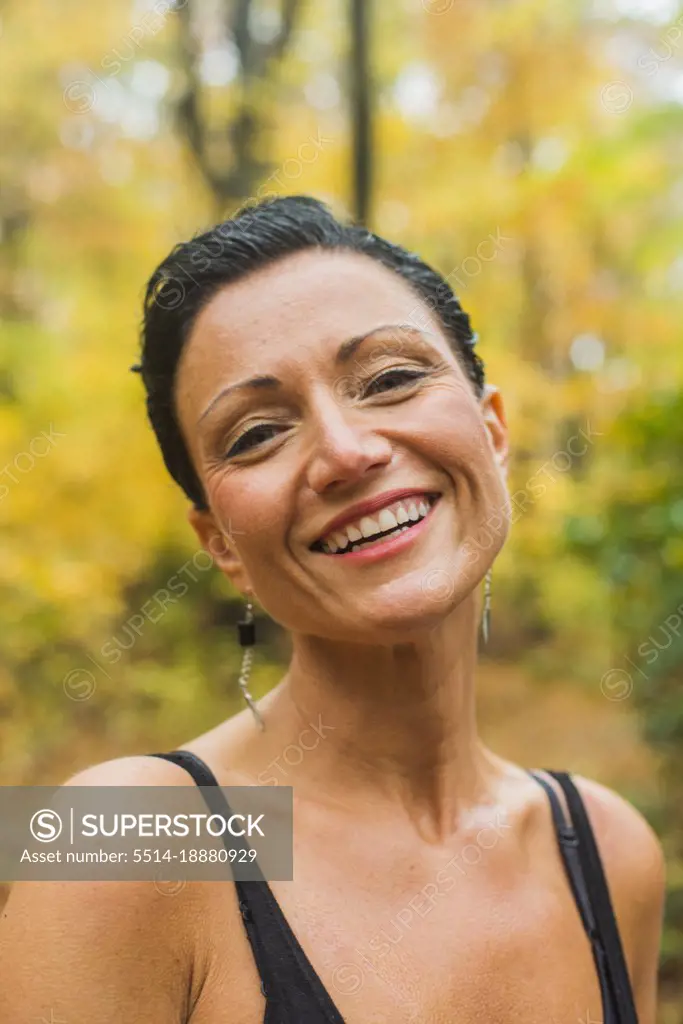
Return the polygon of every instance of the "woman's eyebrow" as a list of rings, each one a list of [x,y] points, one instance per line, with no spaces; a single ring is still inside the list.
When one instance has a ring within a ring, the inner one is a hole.
[[[376,334],[391,332],[398,334],[411,334],[427,348],[438,354],[435,348],[426,341],[425,332],[410,324],[388,324],[373,328],[369,331],[345,340],[339,347],[335,356],[335,364],[342,365],[349,362],[361,344]],[[282,386],[282,381],[273,375],[257,375],[224,387],[210,402],[197,421],[198,426],[217,403],[227,396],[238,391],[253,389],[270,389]]]
[[[436,349],[426,341],[426,332],[409,323],[382,325],[360,335],[351,338],[343,342],[338,349],[335,359],[335,364],[343,364],[349,361],[363,342],[377,334],[391,333],[395,335],[412,335],[414,339],[423,342],[424,346],[436,353]]]
[[[225,387],[213,398],[197,420],[197,425],[199,425],[217,403],[228,395],[241,390],[250,389],[254,389],[273,388],[281,386],[282,382],[276,377],[272,375],[258,375],[235,383]]]

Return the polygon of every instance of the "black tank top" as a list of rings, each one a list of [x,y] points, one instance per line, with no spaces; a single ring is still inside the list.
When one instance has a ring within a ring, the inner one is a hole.
[[[548,772],[559,784],[565,795],[571,818],[567,820],[555,790],[541,775],[531,771],[530,775],[543,787],[549,800],[560,854],[583,926],[590,942],[601,989],[604,1024],[638,1024],[629,976],[603,867],[589,819],[580,794],[568,773],[552,771]],[[241,915],[261,979],[261,987],[266,999],[264,1024],[346,1024],[289,925],[267,882],[258,870],[259,881],[235,881]],[[205,763],[189,751],[178,750],[150,755],[169,760],[187,770],[198,786],[219,786],[218,781]],[[232,812],[220,788],[216,794],[228,815]],[[219,813],[213,794],[209,805],[214,813]],[[224,833],[224,840],[234,846],[235,840]]]

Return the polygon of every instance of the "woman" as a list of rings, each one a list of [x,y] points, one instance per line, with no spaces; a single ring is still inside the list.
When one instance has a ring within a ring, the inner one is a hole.
[[[1,931],[1,990],[8,1021],[282,1024],[394,1022],[654,1022],[664,868],[659,844],[643,817],[613,792],[585,778],[532,774],[487,750],[476,734],[474,683],[480,611],[479,590],[508,534],[507,431],[501,394],[486,384],[468,319],[445,281],[415,256],[357,227],[341,226],[321,203],[304,196],[263,202],[172,252],[154,273],[147,291],[141,368],[150,416],[166,465],[192,502],[188,517],[197,536],[238,590],[291,632],[294,655],[281,683],[256,706],[248,694],[249,647],[242,682],[249,707],[169,756],[120,758],[88,769],[68,781],[73,785],[285,784],[293,786],[295,802],[295,881],[274,883],[188,884],[171,900],[147,883],[14,886]]]

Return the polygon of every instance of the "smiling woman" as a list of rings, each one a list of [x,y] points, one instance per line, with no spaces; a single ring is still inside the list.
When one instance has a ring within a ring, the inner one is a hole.
[[[147,286],[141,368],[150,419],[167,468],[190,500],[189,522],[222,573],[291,633],[293,657],[280,683],[261,701],[170,754],[122,759],[92,767],[69,781],[73,785],[238,785],[262,779],[286,750],[301,750],[288,764],[294,795],[294,881],[189,884],[171,901],[126,885],[77,893],[26,884],[14,888],[0,936],[0,962],[9,980],[0,987],[10,1020],[31,1019],[51,1004],[68,1020],[267,1024],[547,1020],[653,1024],[663,889],[660,845],[645,820],[616,794],[582,777],[529,771],[498,756],[477,737],[475,688],[481,586],[508,534],[507,430],[501,393],[487,384],[468,318],[445,280],[416,256],[356,226],[340,224],[323,204],[303,196],[263,202],[172,251]],[[27,1001],[14,978],[42,959],[48,962]],[[242,640],[251,644],[252,627],[243,625]]]

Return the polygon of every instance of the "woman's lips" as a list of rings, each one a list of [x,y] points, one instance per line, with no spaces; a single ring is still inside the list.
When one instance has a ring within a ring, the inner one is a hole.
[[[348,552],[336,553],[318,552],[329,559],[335,559],[346,563],[367,564],[400,553],[414,543],[430,524],[435,510],[439,504],[440,499],[438,497],[425,516],[411,526],[384,539]]]
[[[376,509],[360,513],[354,518],[348,519],[345,525],[334,530],[329,530],[309,546],[309,550],[327,552],[327,548],[331,547],[334,554],[339,550],[344,551],[348,544],[362,543],[387,531],[386,525],[378,531],[376,527],[381,524],[383,515],[389,512],[393,519],[395,529],[397,524],[410,526],[417,521],[418,511],[422,506],[429,508],[433,506],[441,495],[441,492],[425,491],[411,491],[383,505],[377,505]],[[368,534],[364,531],[363,521],[371,520],[366,524],[370,527],[374,522],[374,529]],[[419,517],[424,514],[420,510]],[[357,535],[352,537],[352,532]]]

